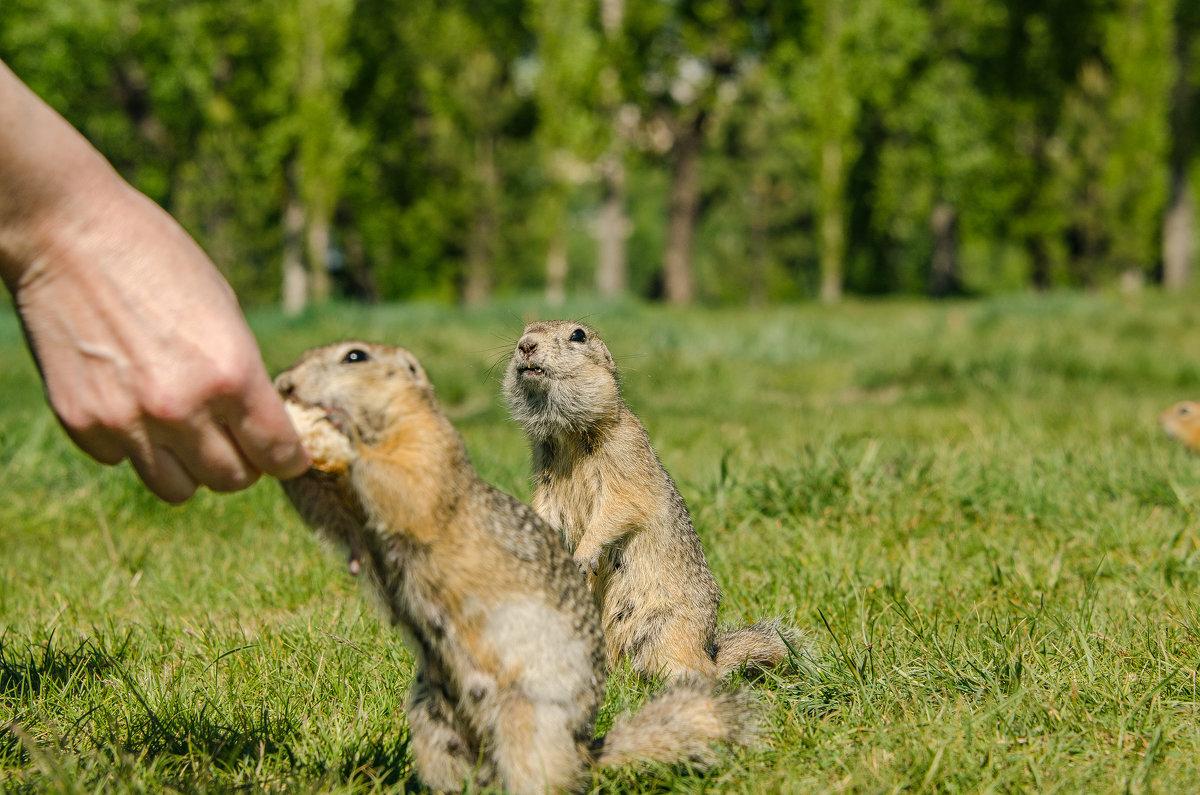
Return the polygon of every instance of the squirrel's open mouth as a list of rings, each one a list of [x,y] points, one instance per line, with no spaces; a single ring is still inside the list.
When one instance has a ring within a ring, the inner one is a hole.
[[[517,367],[518,374],[534,377],[540,377],[544,375],[544,371],[539,367],[528,365],[521,365]]]

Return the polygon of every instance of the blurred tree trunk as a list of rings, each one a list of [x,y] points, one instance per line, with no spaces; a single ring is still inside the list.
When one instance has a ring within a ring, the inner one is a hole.
[[[624,164],[615,143],[613,148],[602,157],[600,164],[602,202],[596,227],[598,242],[596,274],[596,289],[602,296],[615,297],[623,295],[627,288],[627,251],[626,244],[631,224],[626,216],[626,177]]]
[[[546,269],[546,284],[545,293],[547,302],[552,305],[561,305],[566,299],[566,283],[568,272],[567,237],[565,230],[561,222],[555,225],[547,250]]]
[[[1193,190],[1184,169],[1172,167],[1171,197],[1165,216],[1163,235],[1163,287],[1172,290],[1182,289],[1191,281],[1196,255],[1196,218],[1197,208]]]
[[[305,216],[303,208],[293,193],[289,191],[283,214],[283,224],[284,228],[282,260],[282,308],[285,315],[292,316],[299,314],[307,306],[308,296],[308,274],[303,261],[303,237]]]
[[[145,71],[139,63],[128,55],[117,60],[112,68],[117,98],[123,109],[144,140],[160,153],[170,156],[170,137],[166,127],[155,112]]]
[[[848,13],[843,0],[832,0],[818,5],[813,21],[813,31],[818,36],[814,62],[816,85],[813,97],[817,104],[813,109],[817,144],[819,148],[817,200],[820,283],[819,299],[827,304],[839,302],[843,293],[847,218],[847,185],[850,167],[856,157],[854,131],[860,111],[849,71],[844,14]]]
[[[330,263],[330,252],[332,212],[328,207],[321,207],[315,212],[310,211],[308,218],[308,228],[305,236],[307,256],[309,265],[309,291],[312,298],[316,303],[322,303],[328,300],[331,294]]]
[[[935,203],[930,214],[930,223],[934,247],[930,265],[929,294],[935,297],[944,297],[961,293],[962,285],[958,257],[958,215],[955,207],[943,200]]]
[[[601,296],[612,297],[623,295],[627,289],[627,240],[630,224],[626,216],[626,173],[623,159],[624,133],[619,120],[620,102],[618,72],[611,64],[605,67],[605,79],[602,84],[614,87],[601,103],[611,128],[609,148],[600,158],[599,169],[601,183],[602,203],[596,228],[597,240],[596,289]],[[624,21],[625,0],[600,0],[601,27],[608,42],[613,45],[620,37]]]
[[[476,165],[477,203],[473,216],[468,240],[466,270],[462,287],[462,301],[469,306],[478,306],[486,302],[491,294],[494,245],[497,228],[499,184],[499,179],[495,155],[495,138],[485,134],[477,138],[475,148]]]
[[[1171,142],[1168,204],[1165,212],[1162,238],[1163,286],[1169,290],[1180,290],[1191,281],[1196,255],[1196,202],[1188,171],[1194,152],[1196,115],[1194,91],[1191,74],[1193,41],[1197,33],[1196,27],[1200,20],[1200,14],[1182,0],[1177,13],[1173,52],[1176,74],[1171,94],[1170,124]]]
[[[292,182],[296,199],[301,205],[304,218],[304,241],[308,272],[308,299],[320,303],[328,300],[331,292],[330,265],[330,245],[335,214],[343,189],[348,164],[359,145],[358,137],[348,121],[343,106],[344,93],[349,77],[348,54],[344,48],[353,5],[351,0],[300,0],[290,12],[278,14],[278,23],[286,46],[278,65],[291,81],[294,95],[290,112],[278,122],[294,138],[296,157]]]
[[[351,224],[345,233],[345,267],[348,275],[353,284],[354,292],[364,302],[372,304],[377,303],[379,299],[379,291],[375,278],[367,261],[366,250],[362,234],[357,227]]]
[[[1036,235],[1026,240],[1026,248],[1029,254],[1031,266],[1030,277],[1032,286],[1037,290],[1041,291],[1048,290],[1051,286],[1051,277],[1052,259],[1048,244],[1044,236]]]
[[[317,162],[333,155],[322,147],[327,142],[325,130],[305,129],[301,142],[301,162],[298,169],[298,182],[305,200],[307,262],[309,267],[309,295],[316,303],[327,301],[330,293],[329,264],[329,242],[333,208],[330,194],[334,191],[327,174],[319,173],[326,170],[315,168]],[[337,104],[325,84],[326,63],[325,50],[328,43],[321,39],[322,33],[310,28],[304,39],[299,80],[299,91],[302,101],[332,105]],[[305,12],[315,15],[315,10],[310,7]]]
[[[748,303],[754,307],[766,306],[768,296],[767,278],[769,243],[768,212],[770,184],[768,178],[762,174],[758,174],[752,179],[749,194],[749,264]]]
[[[533,139],[545,179],[535,199],[534,228],[545,248],[545,297],[550,304],[561,304],[565,299],[570,268],[569,253],[570,217],[566,207],[579,184],[597,179],[596,159],[601,158],[600,133],[609,123],[611,98],[615,92],[607,80],[596,80],[602,63],[600,35],[595,29],[595,0],[528,0],[528,15],[536,43],[536,56],[540,64],[533,92],[539,119]],[[601,240],[599,221],[591,232]],[[596,98],[597,85],[601,85],[599,102]]]
[[[695,288],[692,255],[692,248],[700,202],[700,187],[699,174],[704,112],[698,112],[693,119],[677,124],[671,164],[671,179],[666,246],[663,269],[663,284],[665,296],[668,302],[679,305],[688,305],[694,300]]]
[[[625,0],[600,0],[600,8],[601,24],[606,36],[612,37],[622,27],[625,10]]]
[[[332,214],[317,197],[323,195],[319,185],[304,182],[304,167],[294,162],[290,170],[294,177],[291,182],[302,187],[303,192],[310,200],[305,202],[299,190],[289,191],[284,210],[285,235],[283,260],[284,274],[284,309],[293,313],[301,311],[310,300],[320,304],[328,299],[331,291],[329,271],[329,252]],[[289,290],[303,291],[303,297],[288,294]],[[300,268],[298,272],[292,272],[292,268]]]
[[[846,248],[845,233],[845,194],[846,173],[844,161],[843,141],[837,137],[829,137],[823,142],[819,180],[820,202],[820,222],[819,231],[820,253],[819,258],[821,279],[819,297],[822,302],[828,304],[840,301],[842,294],[844,261]]]

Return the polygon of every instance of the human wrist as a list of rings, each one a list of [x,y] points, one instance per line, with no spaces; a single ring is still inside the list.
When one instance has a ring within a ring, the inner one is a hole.
[[[107,208],[123,200],[123,194],[134,192],[97,150],[63,118],[31,92],[13,73],[0,62],[0,278],[14,296],[43,269],[54,267],[52,250],[102,220]]]
[[[120,216],[119,206],[129,200],[121,194],[135,192],[117,177],[112,183],[103,179],[81,179],[60,200],[35,207],[31,206],[19,215],[0,222],[0,278],[15,299],[30,284],[57,276],[63,268],[75,267],[87,261],[87,257],[71,256],[74,250],[87,246],[87,239],[101,229],[106,217]]]

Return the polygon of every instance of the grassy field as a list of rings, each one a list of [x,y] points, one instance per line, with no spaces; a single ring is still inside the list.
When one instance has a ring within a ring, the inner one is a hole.
[[[944,304],[855,302],[833,310],[809,305],[761,310],[671,310],[633,305],[576,305],[554,315],[585,317],[607,340],[625,372],[625,391],[687,499],[724,595],[724,621],[780,614],[812,633],[822,656],[750,683],[766,706],[767,730],[761,747],[727,754],[713,771],[638,768],[595,777],[595,792],[1175,792],[1200,790],[1197,666],[1200,659],[1200,461],[1160,437],[1155,416],[1176,399],[1200,396],[1200,301],[1147,294],[1134,302],[1101,295],[1054,295]],[[158,504],[124,467],[106,470],[75,452],[52,418],[10,312],[0,313],[0,791],[403,791],[415,789],[401,704],[412,661],[332,551],[313,540],[271,481],[231,497],[202,494],[181,508]],[[251,317],[271,370],[282,369],[309,345],[355,336],[401,343],[420,356],[485,478],[527,499],[527,451],[499,400],[499,376],[523,321],[544,313],[516,302],[478,312],[423,306],[336,308],[292,322],[267,312]],[[602,721],[644,699],[649,689],[621,671],[612,678]]]

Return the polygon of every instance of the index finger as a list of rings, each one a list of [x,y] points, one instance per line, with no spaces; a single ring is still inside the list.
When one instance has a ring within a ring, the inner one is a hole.
[[[222,417],[232,437],[247,460],[261,471],[280,479],[289,479],[303,474],[310,466],[310,456],[303,446],[295,428],[285,410],[281,398],[265,377],[255,380],[253,385],[245,390]]]

